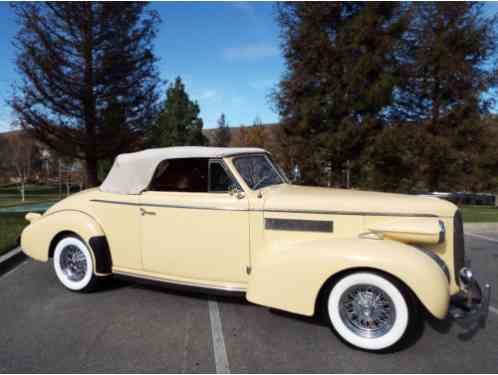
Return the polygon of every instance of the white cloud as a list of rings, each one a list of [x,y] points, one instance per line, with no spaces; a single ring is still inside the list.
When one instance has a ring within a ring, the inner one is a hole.
[[[225,48],[223,51],[223,57],[228,60],[256,60],[275,56],[279,54],[278,48],[272,45],[264,44],[251,44],[245,46]]]

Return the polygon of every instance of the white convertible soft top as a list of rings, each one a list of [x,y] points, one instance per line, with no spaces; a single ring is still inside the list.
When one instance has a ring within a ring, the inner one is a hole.
[[[140,194],[149,184],[159,163],[168,159],[193,158],[218,158],[240,154],[255,153],[265,153],[266,151],[260,148],[233,148],[211,147],[183,146],[185,147],[174,147],[150,149],[138,152],[118,155],[115,160],[111,170],[100,187],[100,191],[121,194]]]

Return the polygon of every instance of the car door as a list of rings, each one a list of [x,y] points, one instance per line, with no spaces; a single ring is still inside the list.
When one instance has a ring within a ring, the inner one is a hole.
[[[194,159],[176,159],[164,161],[159,165],[149,189],[140,196],[141,204],[142,254],[144,271],[153,275],[179,281],[186,281],[217,286],[243,285],[247,280],[246,269],[249,264],[249,219],[247,198],[240,194],[229,194],[230,187],[238,185],[224,165],[222,160]]]

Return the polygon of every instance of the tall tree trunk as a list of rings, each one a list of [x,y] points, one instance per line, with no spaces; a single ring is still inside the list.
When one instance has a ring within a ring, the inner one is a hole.
[[[87,182],[86,180],[87,187],[94,187],[99,185],[97,169],[97,160],[92,158],[91,160],[87,158],[86,163],[86,170]]]
[[[85,62],[84,79],[84,116],[87,141],[87,146],[85,151],[86,157],[87,183],[88,187],[93,187],[98,185],[97,168],[96,130],[96,102],[94,93],[93,58],[93,31],[91,27],[93,23],[93,3],[86,3],[86,22],[84,30],[84,58]]]

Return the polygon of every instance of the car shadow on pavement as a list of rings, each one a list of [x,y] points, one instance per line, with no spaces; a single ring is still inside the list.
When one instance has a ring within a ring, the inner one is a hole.
[[[126,285],[133,288],[149,290],[161,293],[165,293],[173,295],[192,298],[206,301],[213,300],[220,302],[240,305],[249,304],[242,293],[229,293],[220,291],[206,290],[199,288],[169,284],[166,283],[140,279],[138,280],[122,280],[119,278],[118,280],[128,284]]]
[[[432,328],[439,333],[444,334],[448,334],[450,330],[455,329],[462,330],[457,335],[458,339],[465,342],[470,340],[483,328],[485,328],[485,323],[479,322],[475,322],[469,325],[463,325],[459,324],[455,321],[450,318],[447,318],[443,320],[439,320],[433,317],[426,313],[427,317],[426,320],[431,327]]]
[[[104,293],[108,292],[127,287],[131,284],[130,283],[124,280],[119,279],[111,276],[112,277],[104,277],[100,282],[99,286],[94,290],[92,290],[91,294],[100,293]]]

